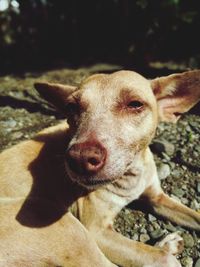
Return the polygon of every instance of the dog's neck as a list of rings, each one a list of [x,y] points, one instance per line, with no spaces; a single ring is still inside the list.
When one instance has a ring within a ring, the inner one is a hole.
[[[105,190],[107,190],[122,199],[123,199],[123,206],[128,204],[132,201],[138,199],[141,195],[148,187],[150,185],[150,181],[154,175],[157,175],[156,167],[153,158],[153,156],[148,146],[147,148],[146,148],[135,155],[132,162],[128,167],[124,175],[110,184],[104,186]]]

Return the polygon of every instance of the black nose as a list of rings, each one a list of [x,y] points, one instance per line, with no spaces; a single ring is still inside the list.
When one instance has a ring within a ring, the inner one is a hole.
[[[105,148],[102,146],[100,142],[96,141],[90,141],[86,142],[72,145],[70,149],[67,152],[67,158],[70,169],[76,173],[81,174],[94,174],[101,170],[105,164],[106,158],[107,153]]]

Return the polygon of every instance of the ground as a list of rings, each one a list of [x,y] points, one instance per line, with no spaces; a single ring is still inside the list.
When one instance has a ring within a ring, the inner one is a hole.
[[[22,76],[8,76],[0,77],[0,150],[7,148],[23,140],[33,137],[35,133],[44,128],[55,123],[63,117],[41,99],[33,89],[33,84],[35,80],[40,80],[59,82],[70,84],[78,84],[85,77],[93,73],[100,72],[108,72],[120,69],[120,66],[99,64],[94,66],[86,68],[79,68],[78,70],[68,69],[56,70],[38,74],[28,73]],[[179,200],[188,206],[200,212],[200,119],[198,107],[188,114],[183,116],[176,125],[160,123],[158,127],[156,136],[151,145],[151,148],[154,154],[163,189],[171,196]],[[179,257],[183,267],[200,267],[200,234],[172,224],[168,221],[156,218],[153,214],[146,212],[140,210],[140,205],[136,205],[137,210],[134,210],[134,205],[130,205],[121,211],[115,222],[115,229],[129,238],[143,242],[153,244],[168,233],[178,231],[185,241],[185,248],[183,252]]]

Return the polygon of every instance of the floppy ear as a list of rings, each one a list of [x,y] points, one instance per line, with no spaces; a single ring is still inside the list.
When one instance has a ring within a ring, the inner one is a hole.
[[[65,85],[54,83],[39,82],[34,84],[35,89],[36,89],[43,98],[52,104],[57,108],[62,111],[65,108],[66,100],[70,94],[74,92],[77,88],[74,86]]]
[[[151,85],[154,93],[156,97],[158,104],[158,110],[160,121],[176,122],[179,118],[181,114],[186,112],[194,106],[200,99],[200,70],[196,70],[192,71],[188,71],[183,73],[174,74],[164,77],[157,78],[151,81]]]

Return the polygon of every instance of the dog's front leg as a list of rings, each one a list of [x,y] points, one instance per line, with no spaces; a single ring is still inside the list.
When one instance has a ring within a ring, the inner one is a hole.
[[[148,188],[144,193],[143,195],[148,201],[152,207],[155,213],[162,216],[179,225],[185,226],[185,227],[196,230],[200,231],[200,214],[177,201],[173,199],[164,193],[162,189],[158,186],[158,181],[157,183],[155,179],[155,183]]]
[[[106,197],[106,194],[99,192],[95,192],[80,201],[79,210],[79,215],[81,221],[91,233],[95,239],[98,245],[102,251],[107,257],[111,261],[116,264],[123,267],[181,267],[180,263],[176,259],[168,249],[163,249],[158,247],[154,247],[135,241],[129,239],[116,232],[113,228],[113,222],[114,218],[118,212],[118,208],[109,201],[109,197]],[[114,200],[115,196],[110,196],[110,199]]]
[[[153,247],[140,242],[134,241],[129,239],[114,231],[111,226],[96,235],[97,242],[99,246],[106,256],[113,262],[121,266],[126,267],[147,267],[145,266],[154,267],[181,267],[180,263],[176,259],[168,250],[164,250],[158,247]]]

